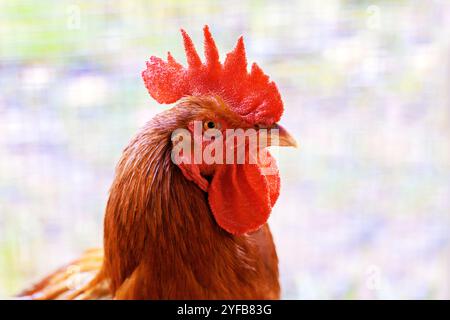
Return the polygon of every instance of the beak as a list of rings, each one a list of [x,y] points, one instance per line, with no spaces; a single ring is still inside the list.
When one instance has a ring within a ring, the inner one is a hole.
[[[269,128],[267,129],[270,129],[268,135],[269,145],[272,146],[288,146],[297,148],[299,146],[294,138],[285,128],[280,125],[276,123]],[[271,131],[273,130],[278,130],[278,138],[276,135],[276,131]]]

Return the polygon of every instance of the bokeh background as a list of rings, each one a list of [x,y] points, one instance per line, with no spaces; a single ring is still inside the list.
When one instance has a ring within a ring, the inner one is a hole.
[[[131,1],[30,1],[0,0],[0,297],[7,298],[35,280],[81,253],[84,249],[101,245],[103,213],[116,162],[129,139],[151,116],[167,107],[157,105],[147,93],[139,75],[150,55],[164,56],[169,49],[179,61],[185,61],[179,28],[184,26],[201,50],[203,24],[209,24],[222,55],[232,49],[238,36],[244,34],[249,61],[258,62],[278,85],[286,103],[283,124],[300,140],[299,150],[280,150],[278,156],[282,179],[282,193],[270,219],[280,258],[283,298],[304,299],[450,298],[450,146],[450,2],[445,0],[425,1]]]

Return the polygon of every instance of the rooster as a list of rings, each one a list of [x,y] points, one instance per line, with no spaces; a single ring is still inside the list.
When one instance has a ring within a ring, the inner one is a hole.
[[[283,104],[277,88],[255,62],[248,73],[243,38],[239,37],[236,47],[227,55],[223,65],[219,60],[218,51],[209,29],[204,26],[204,48],[206,60],[202,62],[188,34],[181,29],[187,59],[188,67],[183,67],[168,53],[167,61],[152,56],[142,74],[147,90],[157,102],[165,104],[177,103],[174,107],[157,115],[146,124],[125,149],[117,166],[106,209],[104,223],[104,248],[88,250],[81,257],[56,271],[19,295],[23,298],[36,299],[279,299],[280,291],[277,254],[267,220],[279,194],[280,183],[274,160],[265,148],[257,148],[257,161],[240,163],[198,163],[194,161],[174,162],[173,151],[180,141],[173,133],[179,129],[184,129],[194,137],[194,122],[203,123],[203,131],[213,129],[221,133],[228,129],[253,129],[258,137],[263,130],[279,130],[279,139],[268,139],[268,145],[295,146],[297,142],[278,123],[283,111]],[[194,139],[189,143],[203,151],[216,139],[198,142]],[[193,158],[191,153],[183,151],[179,154],[182,159]],[[268,166],[276,170],[270,174],[263,173]]]

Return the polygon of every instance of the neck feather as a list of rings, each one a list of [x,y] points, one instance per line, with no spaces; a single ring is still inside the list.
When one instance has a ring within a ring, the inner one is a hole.
[[[131,142],[125,150],[116,170],[116,176],[111,188],[105,216],[104,229],[105,258],[103,272],[109,279],[114,294],[130,279],[137,282],[132,285],[124,297],[141,298],[199,298],[225,296],[233,297],[232,290],[246,283],[254,283],[259,269],[263,268],[255,256],[259,255],[258,249],[247,235],[238,237],[230,235],[219,227],[215,222],[210,211],[206,194],[193,183],[185,179],[178,167],[172,163],[170,156],[170,131],[162,129],[161,122],[156,119],[148,124]]]

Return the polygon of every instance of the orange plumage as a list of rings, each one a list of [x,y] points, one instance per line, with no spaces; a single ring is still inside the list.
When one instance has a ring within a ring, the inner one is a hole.
[[[278,262],[272,237],[266,221],[279,193],[279,175],[264,176],[261,172],[262,163],[252,164],[177,165],[170,159],[174,143],[170,135],[179,128],[190,128],[193,121],[212,123],[223,131],[229,128],[256,128],[260,125],[280,128],[280,140],[278,145],[295,145],[293,138],[274,122],[283,112],[278,101],[267,78],[255,86],[264,91],[264,82],[269,89],[264,96],[247,97],[246,117],[238,107],[239,102],[228,94],[223,97],[212,89],[209,95],[200,90],[189,89],[189,96],[179,100],[176,106],[154,117],[136,136],[125,149],[117,167],[105,213],[104,230],[104,250],[89,251],[78,260],[62,268],[21,294],[21,296],[38,299],[89,299],[106,298],[129,299],[279,299]],[[152,75],[148,67],[144,76],[148,90],[158,90],[158,97],[174,88],[171,84],[158,84],[147,79]],[[193,46],[184,34],[187,53],[192,55]],[[73,286],[74,276],[84,274],[86,279]],[[261,105],[255,105],[255,101],[272,104],[263,113]],[[215,57],[215,51],[206,44],[207,57]],[[205,35],[208,44],[210,35],[206,27]],[[190,64],[200,66],[196,57]]]

